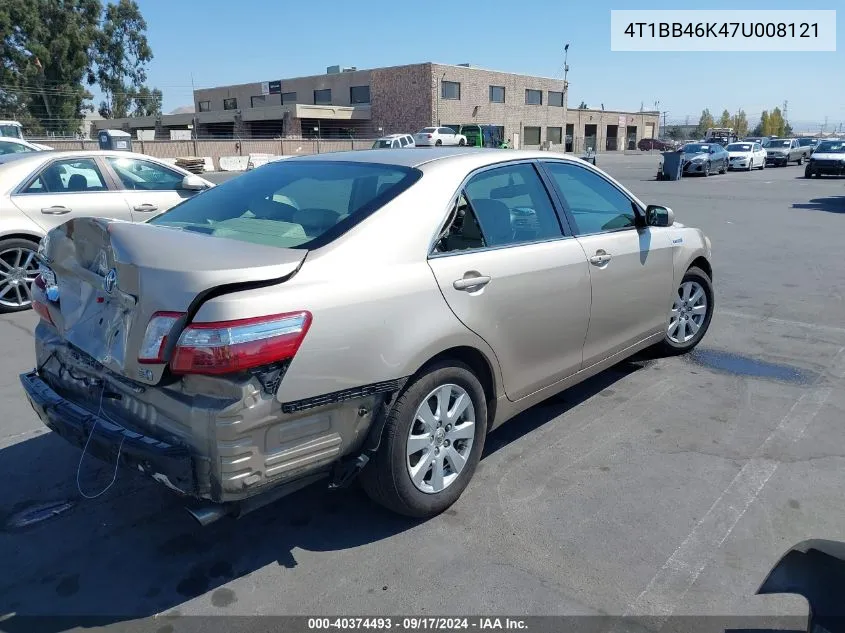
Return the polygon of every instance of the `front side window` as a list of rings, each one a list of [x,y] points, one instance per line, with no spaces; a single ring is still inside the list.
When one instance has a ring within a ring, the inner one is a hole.
[[[461,86],[460,82],[442,81],[441,84],[441,98],[449,100],[460,100]]]
[[[370,86],[354,86],[350,88],[350,104],[370,104]]]
[[[16,125],[7,124],[5,125],[0,125],[0,137],[9,137],[14,138],[23,139],[22,130],[20,126]]]
[[[558,162],[543,162],[547,169],[565,205],[573,217],[577,234],[584,235],[635,227],[635,215],[631,201],[625,194],[599,175],[586,168],[573,164]]]
[[[205,191],[202,195],[191,198],[150,221],[154,224],[247,242],[286,248],[309,248],[336,238],[413,184],[422,174],[417,170],[399,166],[322,160],[292,161],[272,163]]]
[[[37,151],[32,148],[22,144],[18,143],[6,142],[0,141],[0,155],[10,154],[17,153],[24,153]]]
[[[176,172],[154,163],[147,161],[132,158],[114,157],[107,157],[107,160],[125,189],[129,190],[152,191],[167,191],[181,189],[183,176]]]
[[[228,98],[223,100],[223,106],[224,110],[233,110],[237,109],[237,98]]]
[[[314,105],[331,105],[332,102],[331,89],[323,89],[321,90],[314,90],[313,94],[314,98]]]
[[[438,252],[450,252],[487,247],[504,246],[540,241],[560,237],[562,233],[555,211],[547,192],[535,169],[531,164],[524,163],[484,170],[468,180],[456,203],[446,228],[439,237],[435,247]]]
[[[70,193],[107,191],[107,187],[100,171],[94,160],[90,159],[68,159],[54,162],[42,170],[34,181],[25,189],[23,193]]]
[[[525,103],[528,105],[542,105],[542,90],[536,90],[526,89],[525,94]]]

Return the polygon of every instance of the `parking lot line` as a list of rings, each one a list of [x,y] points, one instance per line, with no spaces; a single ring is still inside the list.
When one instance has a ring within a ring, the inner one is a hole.
[[[782,319],[774,317],[768,317],[761,319],[759,315],[755,315],[732,311],[718,310],[718,314],[735,318],[742,318],[762,322],[766,322],[786,326],[807,328],[811,329],[839,334],[845,334],[845,328],[832,326],[828,326],[798,321]]]
[[[764,441],[687,537],[669,558],[639,596],[629,604],[624,616],[653,616],[661,620],[670,616],[708,564],[717,550],[730,535],[734,528],[778,468],[779,462],[766,456],[767,451],[779,442],[796,442],[825,404],[832,392],[831,387],[815,388],[801,396],[771,434]]]

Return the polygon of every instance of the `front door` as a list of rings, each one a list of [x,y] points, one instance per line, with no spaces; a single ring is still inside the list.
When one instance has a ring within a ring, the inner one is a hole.
[[[163,212],[185,199],[198,193],[194,190],[186,190],[182,188],[183,175],[156,162],[130,157],[110,156],[105,159],[115,176],[115,180],[122,189],[123,195],[135,221],[142,222]]]
[[[672,301],[674,282],[671,229],[658,227],[637,228],[633,201],[621,190],[594,170],[570,163],[543,161],[560,196],[589,263],[592,297],[589,328],[584,345],[584,368],[631,346],[667,326]]]
[[[132,215],[126,202],[121,194],[109,188],[99,163],[92,157],[53,160],[26,182],[21,190],[11,196],[13,203],[45,232],[73,218],[82,217],[103,217],[131,221]]]
[[[437,243],[429,263],[447,303],[459,320],[486,341],[496,354],[502,373],[505,391],[509,399],[517,400],[578,371],[582,361],[582,348],[589,321],[590,286],[588,265],[582,249],[574,238],[565,236],[547,191],[533,164],[522,162],[478,171],[467,183],[455,204],[452,221]]]

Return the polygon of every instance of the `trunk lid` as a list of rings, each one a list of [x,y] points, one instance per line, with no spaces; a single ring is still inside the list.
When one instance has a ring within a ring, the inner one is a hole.
[[[148,323],[155,311],[188,312],[197,298],[216,289],[229,290],[255,283],[280,283],[296,272],[308,252],[303,249],[286,249],[243,242],[165,227],[95,218],[78,218],[51,230],[41,248],[45,266],[53,272],[58,293],[49,303],[51,316],[60,335],[71,344],[110,370],[133,380],[153,385],[160,381],[165,365],[138,364],[137,355]]]

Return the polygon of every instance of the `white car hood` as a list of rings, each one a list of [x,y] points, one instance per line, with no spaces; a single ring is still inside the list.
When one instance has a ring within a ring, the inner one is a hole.
[[[821,153],[816,152],[812,154],[812,159],[833,160],[845,160],[845,153],[841,152]]]

